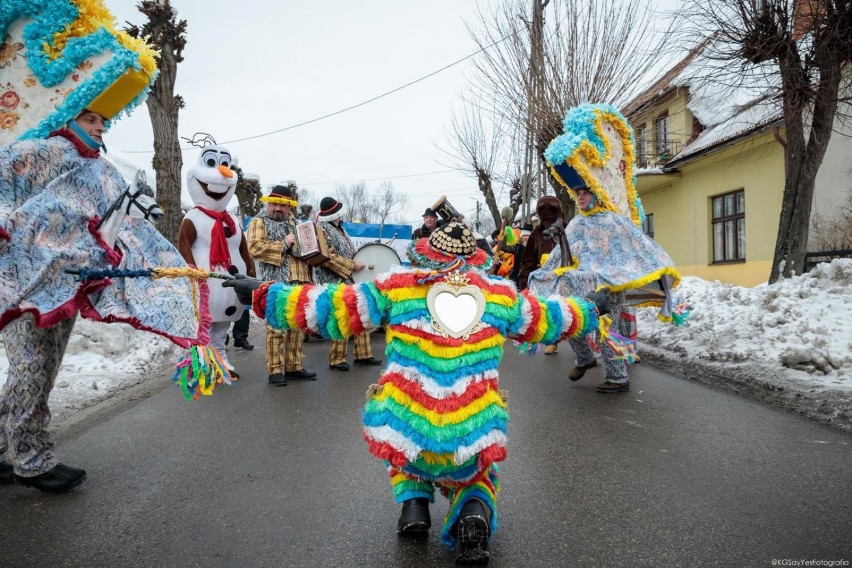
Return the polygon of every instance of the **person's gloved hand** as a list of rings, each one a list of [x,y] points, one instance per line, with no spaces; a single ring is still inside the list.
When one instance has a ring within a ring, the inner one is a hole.
[[[597,308],[599,316],[607,314],[610,312],[609,298],[610,294],[610,288],[602,288],[587,295],[586,299],[594,303]]]
[[[243,305],[252,305],[253,296],[252,293],[260,287],[263,282],[256,279],[247,277],[241,274],[236,274],[234,279],[224,280],[221,286],[234,288],[238,299]]]

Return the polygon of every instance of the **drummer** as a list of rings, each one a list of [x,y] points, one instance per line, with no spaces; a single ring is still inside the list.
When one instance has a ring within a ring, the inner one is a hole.
[[[342,226],[342,220],[345,210],[342,203],[331,197],[324,197],[321,201],[317,219],[317,226],[323,233],[329,248],[329,260],[321,265],[313,267],[313,283],[318,284],[353,284],[352,273],[362,271],[366,266],[362,263],[354,260],[355,250],[352,242]],[[372,355],[369,331],[355,336],[354,365],[359,366],[380,366],[383,362]],[[349,365],[346,361],[347,353],[347,340],[331,341],[329,356],[329,368],[338,371],[349,371]]]

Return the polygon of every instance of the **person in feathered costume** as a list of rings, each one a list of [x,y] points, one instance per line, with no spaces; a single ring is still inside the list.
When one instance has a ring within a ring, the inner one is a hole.
[[[538,294],[584,294],[602,287],[611,290],[610,305],[614,319],[619,319],[624,305],[659,306],[662,320],[672,320],[672,290],[681,279],[670,256],[640,229],[645,214],[634,185],[635,146],[631,128],[622,114],[611,105],[585,104],[569,110],[563,123],[564,133],[552,141],[544,153],[552,174],[578,204],[578,214],[567,225],[561,245],[554,249],[544,266],[530,275],[529,287]],[[597,387],[599,393],[629,392],[625,355],[613,341],[601,337],[599,343],[606,370],[606,381]],[[576,353],[575,367],[569,374],[570,380],[580,380],[587,370],[595,366],[595,357],[586,341],[570,341]]]
[[[226,273],[255,275],[255,268],[249,253],[241,221],[226,209],[235,191],[238,179],[236,172],[231,169],[233,159],[229,151],[222,146],[213,145],[202,148],[197,163],[187,172],[187,187],[195,206],[186,213],[179,230],[178,250],[189,265]],[[214,280],[210,285],[209,307],[212,320],[210,328],[210,345],[221,354],[233,377],[240,377],[230,364],[225,347],[226,339],[231,323],[240,319],[244,310],[234,292],[223,288],[220,280]]]
[[[0,316],[0,325],[10,365],[0,405],[0,483],[16,483],[51,492],[68,492],[83,483],[87,472],[58,462],[49,430],[50,411],[47,403],[77,314],[96,321],[129,323],[137,328],[160,334],[185,347],[206,342],[206,325],[190,298],[205,295],[187,279],[158,280],[93,278],[79,282],[68,270],[124,270],[132,272],[158,267],[186,268],[177,251],[146,221],[113,214],[128,185],[115,168],[100,156],[108,123],[142,102],[156,75],[153,51],[144,43],[115,30],[111,17],[99,0],[53,0],[42,2],[4,0],[0,15],[0,51],[5,59],[0,69],[0,145]]]
[[[508,410],[505,396],[498,389],[498,367],[507,337],[520,342],[552,344],[561,339],[584,336],[597,328],[599,307],[587,298],[537,297],[526,291],[519,293],[511,281],[486,274],[492,258],[477,246],[473,232],[462,223],[452,222],[410,245],[409,256],[414,268],[388,272],[371,281],[352,285],[300,286],[237,279],[224,285],[236,287],[244,302],[252,298],[254,312],[274,328],[311,330],[336,341],[381,326],[385,327],[388,363],[378,383],[370,387],[363,417],[363,434],[370,452],[387,464],[393,492],[402,509],[397,528],[401,535],[424,534],[431,525],[429,507],[437,487],[451,502],[440,536],[447,547],[459,546],[458,564],[481,564],[488,561],[487,541],[496,529],[497,463],[506,458]]]

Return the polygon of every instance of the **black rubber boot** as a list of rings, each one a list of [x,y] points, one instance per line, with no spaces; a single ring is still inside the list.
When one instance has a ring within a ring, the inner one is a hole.
[[[484,565],[489,563],[489,554],[487,547],[490,534],[489,516],[489,510],[479,499],[473,498],[466,502],[462,508],[456,527],[459,552],[455,560],[456,565]]]
[[[86,472],[82,469],[71,467],[60,463],[47,472],[33,477],[27,477],[15,475],[15,479],[18,484],[38,489],[42,491],[53,493],[63,493],[68,492],[76,488],[84,482],[86,478]]]
[[[426,534],[431,526],[431,521],[429,509],[429,500],[425,498],[415,498],[404,501],[402,505],[402,511],[398,523],[398,534],[409,536],[420,536]]]
[[[8,464],[0,464],[0,484],[13,484],[15,481],[15,477],[14,473],[13,466]]]

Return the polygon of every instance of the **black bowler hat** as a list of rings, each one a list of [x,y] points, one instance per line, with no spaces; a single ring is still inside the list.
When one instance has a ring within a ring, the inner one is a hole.
[[[438,216],[435,211],[431,208],[427,208],[424,213],[422,217],[432,216],[430,217],[435,217],[437,218]]]

